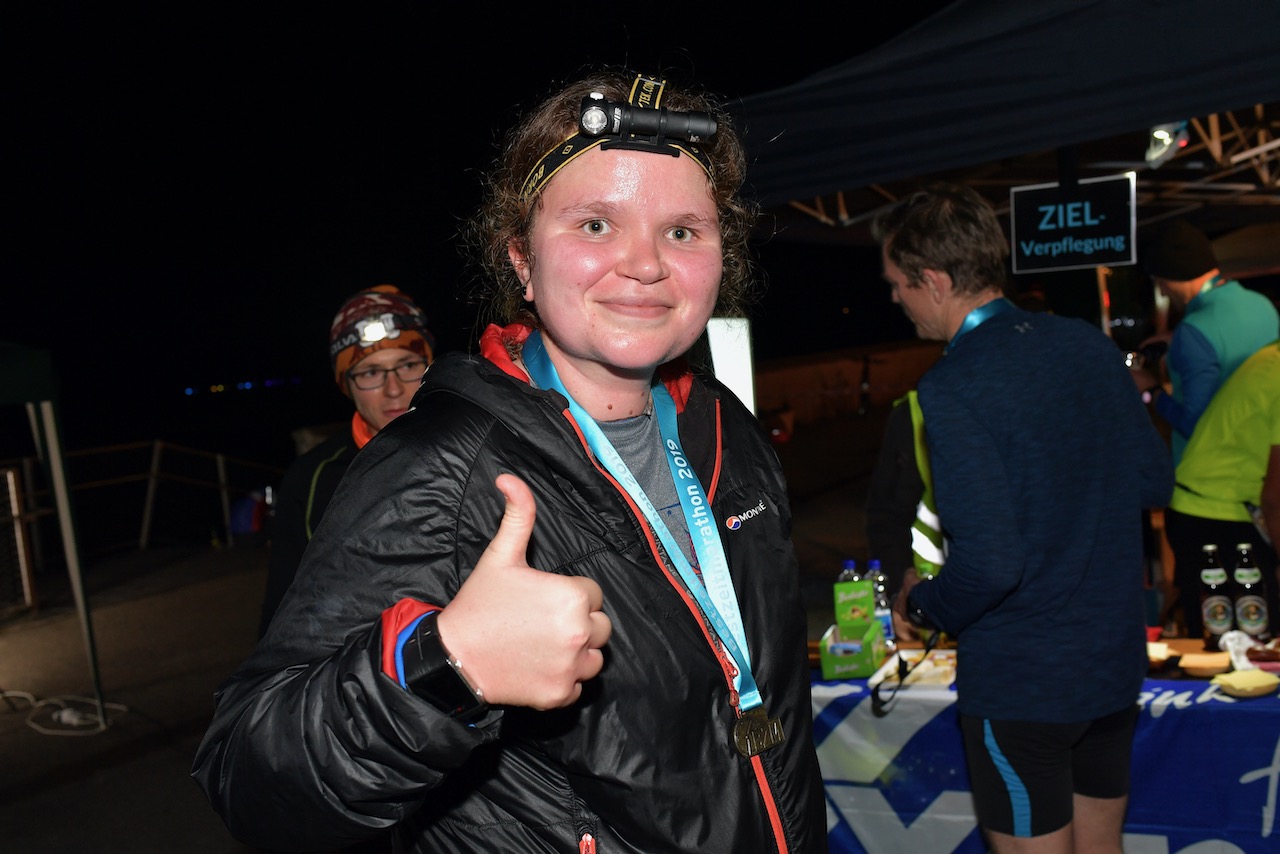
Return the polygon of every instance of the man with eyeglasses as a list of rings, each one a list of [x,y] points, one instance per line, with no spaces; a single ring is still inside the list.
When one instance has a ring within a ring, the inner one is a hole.
[[[337,385],[355,404],[350,430],[344,429],[297,458],[284,475],[278,495],[271,532],[269,568],[258,634],[264,634],[293,577],[323,512],[356,453],[393,420],[407,411],[433,357],[434,339],[427,327],[427,317],[411,298],[392,285],[384,284],[356,293],[345,302],[334,317],[330,334],[330,357]]]

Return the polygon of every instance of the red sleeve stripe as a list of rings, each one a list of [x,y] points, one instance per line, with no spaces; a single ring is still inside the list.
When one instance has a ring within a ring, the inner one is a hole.
[[[381,664],[383,673],[402,684],[398,674],[399,651],[402,642],[401,635],[422,617],[431,612],[441,610],[441,607],[406,598],[383,611],[381,618],[382,637]]]

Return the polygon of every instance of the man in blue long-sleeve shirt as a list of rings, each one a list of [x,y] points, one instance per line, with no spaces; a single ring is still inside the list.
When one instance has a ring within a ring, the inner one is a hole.
[[[896,607],[916,627],[936,627],[958,641],[957,698],[978,819],[994,851],[1060,850],[1065,843],[1078,852],[1120,852],[1137,700],[1146,671],[1142,509],[1165,505],[1173,487],[1170,455],[1136,393],[1116,344],[1083,320],[1023,311],[1004,298],[1008,247],[992,208],[968,188],[942,185],[915,193],[877,217],[873,231],[881,245],[884,277],[920,336],[948,342],[944,355],[920,380],[918,388],[938,510],[947,540],[947,563],[935,578],[906,587]]]

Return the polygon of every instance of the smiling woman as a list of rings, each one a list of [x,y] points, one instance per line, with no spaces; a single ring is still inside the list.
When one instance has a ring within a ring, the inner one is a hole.
[[[490,319],[475,353],[443,353],[429,368],[412,405],[359,451],[308,546],[295,579],[255,653],[224,686],[193,773],[234,834],[259,847],[327,847],[394,833],[398,850],[695,850],[713,852],[825,851],[824,801],[810,722],[806,635],[786,480],[758,421],[726,387],[685,359],[715,311],[732,312],[752,283],[748,240],[755,209],[738,198],[746,170],[740,140],[720,101],[693,86],[606,69],[565,86],[531,110],[508,135],[469,233],[485,272]],[[630,117],[598,139],[599,126],[582,120],[600,99]],[[715,123],[712,139],[691,130],[704,115]]]

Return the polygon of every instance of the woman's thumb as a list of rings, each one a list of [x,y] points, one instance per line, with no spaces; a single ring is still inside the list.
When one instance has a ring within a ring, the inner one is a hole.
[[[536,503],[529,487],[524,481],[512,474],[501,474],[494,482],[507,501],[499,527],[486,550],[506,563],[526,565],[527,550],[536,515]]]

